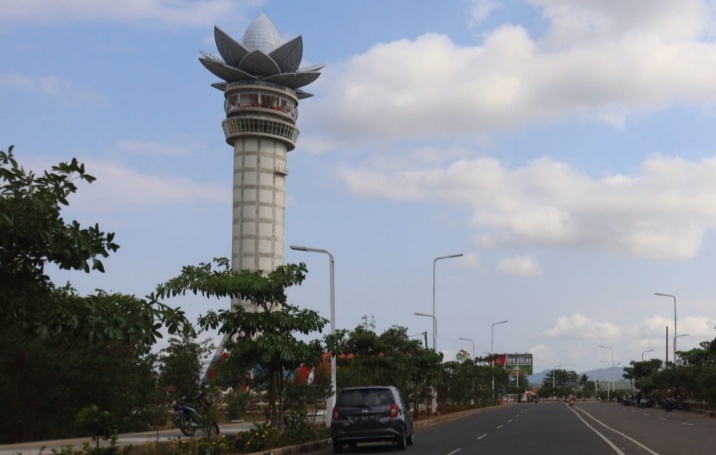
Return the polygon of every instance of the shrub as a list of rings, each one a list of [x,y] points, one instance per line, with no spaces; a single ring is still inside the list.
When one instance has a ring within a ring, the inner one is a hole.
[[[96,448],[99,448],[99,439],[107,440],[113,437],[116,433],[116,419],[114,415],[108,411],[103,411],[96,405],[91,405],[80,410],[76,418],[76,425],[83,431],[91,436],[96,442]]]

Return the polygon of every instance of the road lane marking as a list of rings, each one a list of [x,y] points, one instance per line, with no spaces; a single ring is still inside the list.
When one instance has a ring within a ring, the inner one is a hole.
[[[659,454],[646,446],[627,435],[613,428],[612,428],[600,421],[584,410],[580,408],[576,408],[582,413],[583,413],[591,419],[598,423],[604,427],[614,432],[627,439],[641,448],[653,455],[659,455]],[[577,411],[573,409],[573,411],[583,422],[589,426],[581,417]]]
[[[658,418],[661,420],[665,421],[668,419],[661,417]]]
[[[508,423],[510,423],[514,420],[512,419],[510,419],[509,418]]]
[[[456,449],[451,452],[445,455],[452,455],[459,452],[460,450],[461,452],[461,448],[457,448],[459,449]]]
[[[496,427],[496,429],[500,429],[504,426],[502,425],[500,425]]]
[[[693,426],[693,424],[691,423],[685,422],[681,422],[682,425]]]
[[[608,438],[593,427],[579,415],[579,413],[573,409],[571,409],[580,420],[589,428],[605,441],[617,454],[622,455],[627,455],[622,451],[611,441]]]
[[[487,434],[484,434],[482,435],[477,438],[476,439],[476,440],[480,440],[487,436]]]

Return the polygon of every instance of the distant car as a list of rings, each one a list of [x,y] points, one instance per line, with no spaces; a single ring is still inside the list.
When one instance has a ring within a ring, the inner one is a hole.
[[[412,415],[400,391],[395,386],[362,386],[342,389],[337,395],[337,400],[332,412],[331,431],[334,453],[342,453],[344,444],[350,447],[356,447],[358,443],[375,442],[391,442],[397,445],[398,450],[405,450],[407,445],[412,445],[414,440],[414,428]]]

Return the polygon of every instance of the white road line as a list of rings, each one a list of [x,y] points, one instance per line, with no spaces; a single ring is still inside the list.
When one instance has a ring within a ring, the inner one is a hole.
[[[459,452],[460,450],[461,452],[461,448],[457,448],[459,449],[456,449],[451,452],[445,455],[452,455]]]
[[[681,422],[682,425],[693,426],[693,424],[691,423],[685,422]]]
[[[510,419],[509,418],[508,423],[510,423],[514,420],[512,419]]]
[[[500,425],[496,427],[496,429],[500,429],[504,426],[502,425]]]
[[[668,419],[661,417],[658,418],[661,420],[665,421]]]
[[[604,435],[598,431],[587,422],[573,409],[572,410],[579,419],[589,428],[605,441],[617,454],[622,455],[627,455],[620,450],[617,446]]]
[[[614,432],[627,439],[633,443],[646,451],[652,455],[659,455],[659,454],[646,446],[627,435],[615,429],[608,426],[594,417],[584,410],[578,408],[580,412],[585,414],[591,419],[598,423],[602,426]],[[583,418],[578,414],[576,410],[573,410],[582,421],[589,426]],[[603,436],[602,437],[606,439],[607,439]],[[601,433],[599,433],[601,437]],[[617,451],[616,447],[614,447]]]
[[[642,415],[646,416],[650,416],[650,414],[646,413],[642,413]]]
[[[476,439],[476,440],[480,440],[486,437],[487,435],[488,434],[484,434],[482,435],[477,438]]]

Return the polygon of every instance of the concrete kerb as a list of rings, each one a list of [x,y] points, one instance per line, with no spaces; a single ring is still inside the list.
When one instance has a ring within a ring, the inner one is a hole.
[[[498,409],[504,406],[511,406],[514,404],[502,404],[502,405],[462,411],[443,415],[440,415],[420,420],[413,422],[416,429],[426,428],[441,423],[461,418],[466,416]],[[333,445],[331,439],[316,441],[288,447],[269,449],[264,451],[248,454],[251,455],[287,455],[307,453]]]

